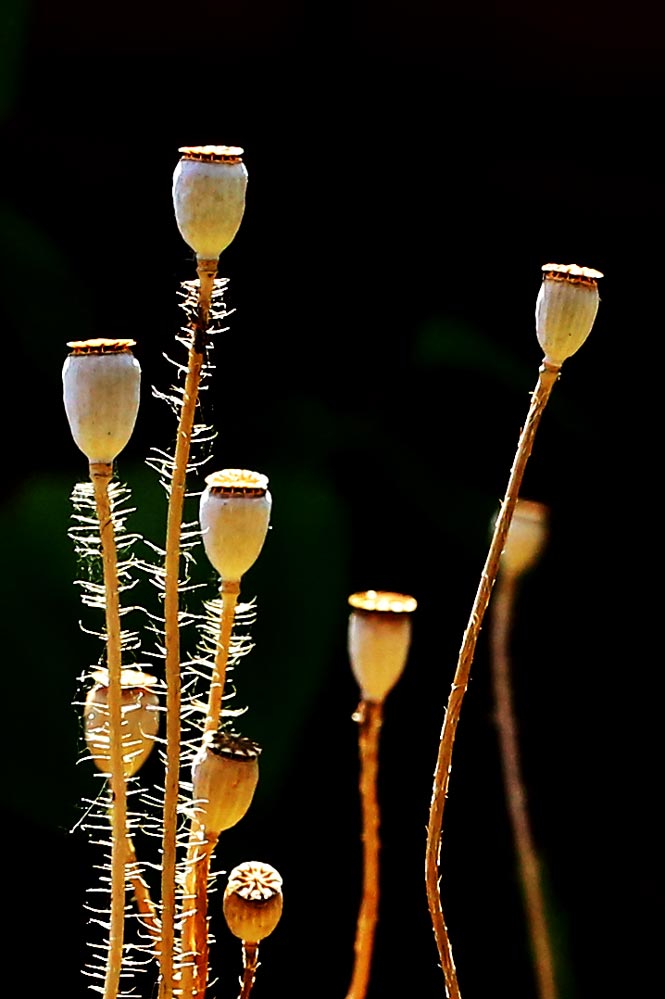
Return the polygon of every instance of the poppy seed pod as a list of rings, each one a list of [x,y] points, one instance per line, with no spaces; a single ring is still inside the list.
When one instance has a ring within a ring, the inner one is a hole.
[[[267,864],[254,861],[241,864],[234,868],[230,873],[223,900],[223,912],[230,931],[238,938],[247,943],[257,944],[273,932],[281,917],[283,907],[282,878],[276,869]]]
[[[239,582],[241,578],[257,559],[263,546],[268,529],[272,502],[267,477],[258,473],[242,469],[226,469],[205,477],[207,485],[200,498],[200,521],[206,554],[224,582]]]
[[[510,525],[501,557],[501,572],[517,576],[531,569],[540,556],[547,539],[548,527],[548,509],[544,504],[519,498]]]
[[[73,349],[65,360],[62,373],[64,406],[74,441],[91,463],[111,463],[127,444],[134,429],[139,406],[141,368],[130,348],[136,342],[129,339],[116,340],[94,339],[67,343]]]
[[[361,690],[363,701],[382,702],[402,674],[406,661],[411,639],[411,626],[410,613],[416,609],[416,600],[411,596],[390,592],[369,590],[351,595],[348,601],[352,609],[349,619],[348,634],[348,648],[352,671]]]
[[[193,793],[198,820],[208,839],[216,839],[221,832],[235,825],[243,818],[250,806],[258,781],[258,758],[261,751],[259,746],[245,737],[219,732],[208,734],[192,762]]]
[[[122,729],[123,767],[126,776],[130,777],[137,773],[151,752],[159,727],[158,697],[151,688],[157,682],[156,678],[139,670],[123,669],[121,673],[121,707]],[[108,674],[104,669],[93,673],[96,682],[87,695],[84,707],[84,731],[88,749],[98,769],[105,773],[111,773],[108,697]]]
[[[545,361],[557,367],[580,348],[591,331],[599,306],[598,280],[604,276],[600,271],[574,265],[550,264],[542,266],[543,278],[536,304],[536,328],[538,340],[545,355]]]
[[[176,221],[183,239],[196,252],[198,260],[216,260],[224,249],[231,243],[239,228],[243,215],[248,174],[241,157],[243,151],[240,147],[220,146],[180,147],[181,157],[174,171],[172,192]]]

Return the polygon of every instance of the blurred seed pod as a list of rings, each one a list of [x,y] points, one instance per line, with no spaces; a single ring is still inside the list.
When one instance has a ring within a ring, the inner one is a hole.
[[[139,670],[123,669],[121,675],[121,699],[122,739],[124,772],[127,778],[137,773],[151,752],[159,729],[159,698],[151,688],[158,682],[156,678]],[[99,770],[108,774],[111,770],[108,700],[108,674],[106,670],[99,670],[92,673],[96,682],[87,695],[84,707],[84,733],[89,752]]]
[[[172,193],[177,226],[184,240],[196,252],[198,260],[216,260],[235,237],[243,218],[248,174],[242,159],[243,150],[238,147],[208,145],[210,146],[180,147],[181,157],[174,171]]]
[[[533,567],[540,557],[547,541],[549,516],[549,510],[544,504],[529,500],[518,498],[501,557],[501,571],[508,574],[520,575]]]
[[[545,361],[558,366],[579,349],[591,331],[599,306],[598,280],[604,276],[600,271],[575,265],[562,265],[550,263],[542,266],[543,278],[536,304],[536,325],[537,337],[545,356]]]
[[[93,339],[67,343],[73,349],[65,360],[62,373],[64,406],[74,441],[91,463],[111,463],[127,444],[134,429],[139,406],[141,369],[130,348],[136,342],[130,339]]]
[[[258,760],[261,750],[258,745],[245,737],[222,732],[208,734],[192,762],[193,795],[198,819],[208,838],[216,839],[221,832],[237,824],[244,816],[250,807],[258,781],[259,771]]]
[[[205,477],[207,485],[200,498],[200,520],[206,554],[224,582],[238,582],[260,555],[268,530],[272,503],[267,477],[259,473],[241,469],[225,469]]]
[[[252,861],[237,866],[230,873],[223,900],[223,912],[230,931],[237,937],[246,943],[257,944],[273,932],[281,917],[283,906],[282,879],[277,870],[268,864]]]
[[[349,619],[348,634],[348,648],[352,670],[365,701],[382,702],[400,677],[405,666],[411,640],[411,613],[416,609],[417,603],[413,597],[399,593],[370,590],[353,594],[347,599],[352,609]]]

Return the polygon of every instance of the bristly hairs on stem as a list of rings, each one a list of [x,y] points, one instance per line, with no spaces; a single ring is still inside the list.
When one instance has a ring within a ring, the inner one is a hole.
[[[135,974],[145,972],[153,962],[155,938],[158,931],[144,867],[139,864],[133,851],[132,838],[139,833],[142,824],[141,789],[138,775],[130,775],[126,783],[126,841],[128,853],[121,865],[127,869],[127,883],[138,902],[137,908],[128,901],[124,913],[125,928],[120,976],[121,996],[134,995],[132,982]],[[76,483],[71,496],[73,510],[69,532],[77,558],[80,576],[74,582],[80,587],[82,604],[93,611],[106,611],[106,594],[100,544],[99,522],[93,482]],[[90,900],[85,903],[90,925],[107,931],[110,917],[109,891],[113,876],[110,825],[113,797],[108,774],[95,768],[94,777],[104,782],[95,799],[83,799],[84,812],[75,827],[85,831],[91,844],[104,850],[103,861],[96,865],[101,874],[98,886],[87,889]],[[127,521],[134,512],[129,488],[114,478],[108,482],[108,506],[115,538],[117,591],[119,598],[136,588],[141,563],[134,552],[141,539],[139,533],[127,531]],[[108,945],[103,938],[99,941],[89,940],[90,956],[83,969],[84,976],[90,979],[90,989],[102,992],[107,975]],[[122,655],[138,656],[141,646],[139,630],[123,628],[119,631],[119,645]],[[73,702],[82,717],[85,706],[85,693],[99,671],[99,661],[79,678],[82,693]],[[107,628],[90,628],[82,619],[80,629],[106,644]],[[135,611],[143,613],[142,607],[118,604],[119,622]],[[91,755],[83,740],[79,762],[89,764]],[[146,938],[146,929],[150,934],[150,942]],[[133,924],[134,933],[127,932]]]

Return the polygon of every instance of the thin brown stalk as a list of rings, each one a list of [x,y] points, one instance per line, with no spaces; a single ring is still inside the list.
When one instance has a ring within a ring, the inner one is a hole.
[[[559,373],[559,368],[544,361],[540,366],[538,380],[532,395],[526,422],[521,432],[506,491],[495,525],[491,542],[459,653],[456,669],[444,717],[435,769],[427,832],[425,868],[426,894],[437,947],[445,981],[446,995],[452,999],[462,999],[450,942],[441,904],[439,871],[444,807],[448,791],[454,742],[464,696],[466,692],[476,645],[499,567],[500,559],[517,501],[523,476],[541,417]]]
[[[259,966],[258,955],[259,948],[257,943],[250,943],[243,940],[243,974],[241,980],[241,990],[238,999],[249,999],[251,991],[255,981],[257,971]]]
[[[204,363],[205,332],[209,323],[210,305],[215,273],[209,266],[206,270],[199,269],[199,319],[192,332],[187,371],[177,433],[167,517],[165,568],[164,623],[166,694],[166,762],[163,825],[161,897],[162,907],[162,939],[159,999],[173,999],[176,902],[176,841],[180,772],[180,722],[181,700],[179,611],[179,594],[182,524],[187,472],[202,371]]]
[[[134,844],[128,835],[125,840],[125,860],[127,881],[132,887],[137,909],[141,917],[141,923],[149,933],[153,943],[153,954],[158,960],[161,953],[161,926],[156,907],[150,895],[149,888],[142,875],[137,859]]]
[[[354,947],[355,959],[351,983],[347,995],[347,999],[365,999],[369,981],[379,905],[380,885],[380,812],[377,789],[379,761],[379,742],[383,716],[383,703],[362,701],[354,717],[358,724],[360,768],[359,787],[362,811],[363,877],[362,896],[357,922]]]
[[[182,976],[182,988],[184,996],[205,994],[208,974],[208,906],[207,893],[210,858],[216,842],[202,841],[202,829],[195,814],[191,820],[186,862],[185,889],[183,907],[182,951],[184,960]],[[217,732],[221,715],[224,686],[236,605],[239,593],[239,582],[222,582],[221,591],[222,603],[218,638],[209,693],[209,698],[203,733]],[[189,955],[194,955],[191,963]]]
[[[235,611],[239,594],[239,581],[223,581],[221,588],[222,609],[221,607],[219,633],[209,693],[209,697],[204,728],[204,733],[217,732],[221,716],[223,697]]]
[[[201,840],[200,835],[197,842],[193,842],[199,827],[194,819],[188,852],[182,918],[183,922],[182,937],[182,967],[181,996],[185,999],[196,996],[203,997],[207,988],[209,951],[208,940],[208,911],[207,894],[211,858],[215,843]]]
[[[107,668],[108,672],[108,706],[109,746],[112,802],[110,811],[112,831],[111,842],[111,902],[108,952],[104,988],[104,999],[116,999],[118,994],[123,952],[125,908],[125,842],[127,822],[127,799],[126,780],[123,764],[121,683],[121,632],[116,542],[109,495],[109,485],[113,472],[112,463],[94,463],[90,462],[90,477],[93,485],[101,542],[105,599]]]
[[[547,923],[538,856],[535,848],[527,804],[527,795],[522,773],[516,717],[513,698],[509,649],[517,581],[517,575],[501,571],[499,575],[491,611],[491,657],[496,716],[505,791],[517,856],[535,968],[539,999],[557,999],[557,995],[552,948]]]

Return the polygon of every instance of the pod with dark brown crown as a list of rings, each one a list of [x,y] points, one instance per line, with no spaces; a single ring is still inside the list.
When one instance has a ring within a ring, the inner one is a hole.
[[[159,728],[159,698],[152,688],[157,682],[157,678],[137,669],[123,669],[121,675],[121,700],[123,767],[126,778],[137,773],[151,753]],[[111,774],[108,696],[108,673],[104,670],[97,670],[92,675],[96,682],[87,694],[84,707],[84,731],[87,747],[97,768],[105,774]]]
[[[348,649],[352,671],[361,690],[363,700],[381,703],[399,679],[405,666],[411,640],[411,614],[418,604],[412,596],[386,591],[369,590],[352,594],[348,600],[351,610],[348,628]]]
[[[542,266],[543,277],[536,304],[536,336],[545,355],[545,362],[557,368],[581,347],[591,331],[599,306],[598,282],[604,275],[599,271],[573,264],[565,265],[549,263]]]
[[[237,824],[244,816],[250,807],[258,781],[259,771],[258,760],[261,750],[258,745],[245,737],[226,732],[206,733],[203,743],[192,761],[192,777],[194,804],[198,823],[208,841],[215,841],[221,832]]]
[[[548,532],[549,511],[546,505],[535,501],[518,498],[501,557],[501,573],[517,576],[530,570],[537,562],[546,544]]]
[[[275,868],[263,862],[251,861],[238,865],[230,872],[223,900],[223,910],[226,922],[231,932],[245,943],[258,944],[273,932],[280,920],[283,907],[282,878]]]
[[[65,360],[62,373],[65,410],[74,441],[91,463],[110,464],[128,443],[136,422],[140,398],[140,366],[130,349],[136,342],[130,339],[92,339],[67,343],[72,350]]]
[[[186,146],[179,149],[181,156],[173,174],[172,195],[177,226],[184,240],[195,252],[199,261],[216,261],[222,252],[233,240],[240,226],[244,212],[248,174],[242,159],[243,149],[239,147],[209,145],[205,146]]]
[[[200,520],[205,550],[210,561],[221,577],[223,582],[238,582],[258,558],[264,543],[269,526],[272,501],[267,476],[243,469],[225,469],[206,476],[206,486],[200,498]]]

